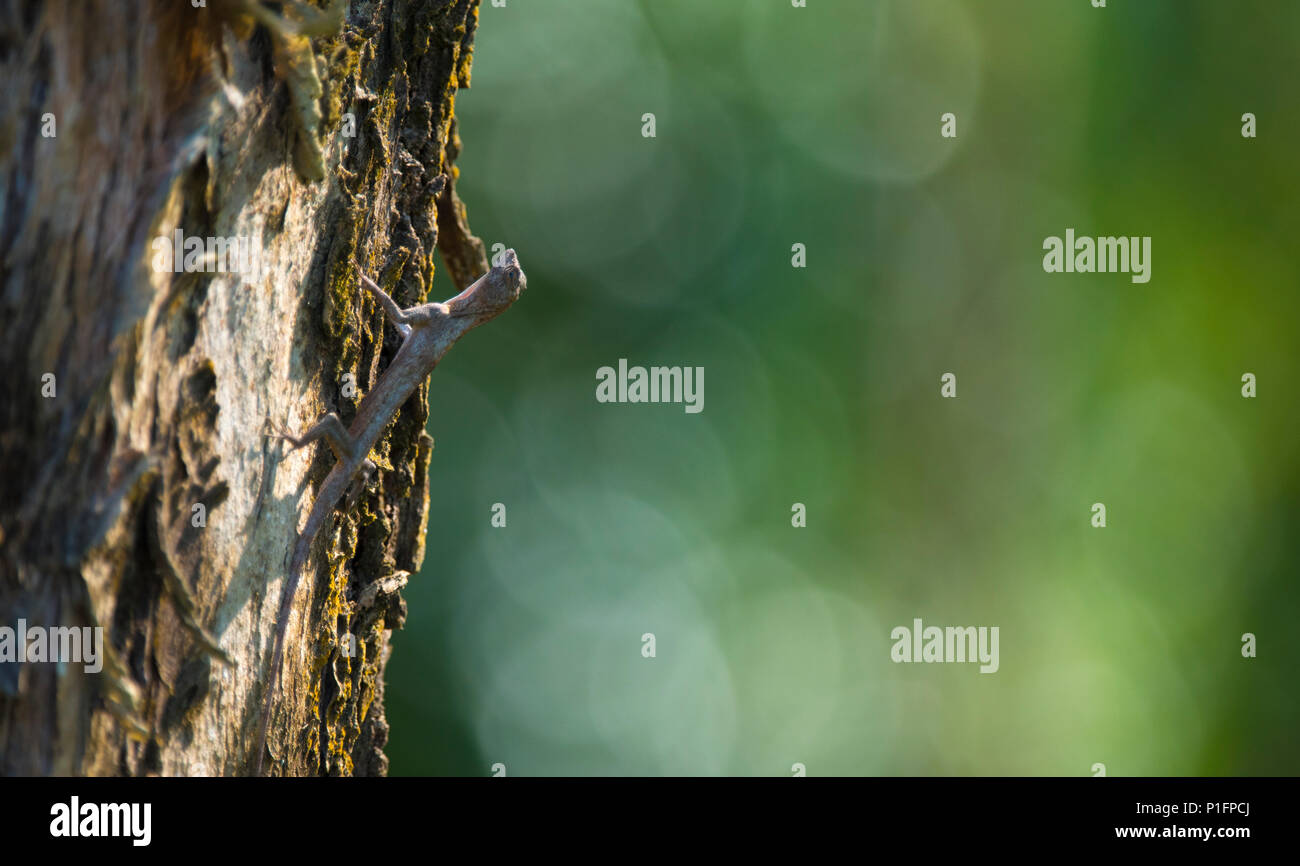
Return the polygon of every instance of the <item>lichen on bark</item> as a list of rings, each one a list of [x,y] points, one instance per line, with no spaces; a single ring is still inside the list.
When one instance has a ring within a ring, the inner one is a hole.
[[[23,774],[229,774],[249,771],[281,580],[297,527],[333,457],[310,450],[287,453],[262,435],[277,426],[300,429],[328,410],[348,421],[397,346],[375,305],[358,290],[353,257],[402,305],[427,299],[439,246],[458,286],[487,269],[481,244],[469,233],[455,188],[454,92],[468,84],[478,0],[354,0],[335,29],[283,35],[262,15],[329,10],[327,3],[249,7],[254,0],[210,0],[205,9],[163,0],[141,0],[127,13],[111,0],[1,1],[0,68],[7,82],[0,109],[12,121],[0,137],[0,362],[13,388],[0,408],[0,620],[103,627],[108,657],[101,675],[47,665],[0,665],[0,772]],[[323,532],[321,566],[306,574],[292,624],[270,745],[277,773],[372,774],[386,771],[382,676],[390,632],[405,616],[399,588],[423,560],[430,440],[426,389],[412,397],[375,450],[378,476]],[[255,273],[161,273],[151,265],[152,242],[180,228],[188,237],[249,237],[261,255]],[[45,373],[55,375],[57,397],[41,395]],[[56,117],[57,136],[41,136],[43,117]]]

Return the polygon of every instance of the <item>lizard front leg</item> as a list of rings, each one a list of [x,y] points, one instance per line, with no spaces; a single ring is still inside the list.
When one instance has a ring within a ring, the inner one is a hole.
[[[404,340],[408,337],[411,331],[412,320],[408,313],[400,308],[396,302],[365,274],[360,265],[354,261],[363,286],[374,296],[384,310],[387,317]]]
[[[372,280],[364,272],[360,264],[354,260],[362,284],[376,299],[384,310],[388,319],[394,326],[404,341],[409,336],[413,327],[421,327],[430,324],[432,320],[431,306],[437,307],[442,305],[418,305],[404,310]]]

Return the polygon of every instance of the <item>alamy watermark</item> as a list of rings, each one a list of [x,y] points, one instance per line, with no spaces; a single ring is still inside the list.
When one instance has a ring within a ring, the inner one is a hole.
[[[938,663],[969,662],[981,662],[980,673],[996,673],[999,668],[999,627],[972,626],[943,628],[935,626],[923,627],[921,618],[915,618],[912,629],[899,625],[891,631],[891,639],[895,641],[890,657],[895,663],[912,662]]]
[[[171,236],[157,236],[152,243],[154,253],[152,263],[154,272],[191,273],[195,272],[252,274],[259,268],[260,250],[249,238],[241,236],[217,237],[186,236],[181,228],[176,228]]]
[[[1043,260],[1044,271],[1050,273],[1131,273],[1132,283],[1147,283],[1151,278],[1151,248],[1152,240],[1150,236],[1116,237],[1075,237],[1074,228],[1066,230],[1065,239],[1051,235],[1042,242],[1046,254]]]
[[[86,673],[99,673],[103,665],[103,627],[56,627],[28,626],[25,619],[18,619],[16,627],[0,626],[0,662],[82,664]]]
[[[701,413],[704,407],[704,367],[628,366],[627,359],[619,358],[617,370],[609,366],[602,366],[597,371],[596,400],[601,403],[619,402],[624,403],[684,403],[684,411],[689,414]]]
[[[50,836],[57,837],[129,837],[135,847],[147,847],[151,841],[151,803],[80,803],[80,797],[73,795],[68,803],[56,803],[51,806]]]

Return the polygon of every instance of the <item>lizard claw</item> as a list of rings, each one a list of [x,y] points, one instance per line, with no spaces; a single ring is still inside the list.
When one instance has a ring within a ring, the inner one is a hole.
[[[291,451],[301,447],[304,443],[297,438],[290,434],[287,430],[282,429],[278,431],[268,432],[262,434],[268,438],[281,440],[289,442]]]

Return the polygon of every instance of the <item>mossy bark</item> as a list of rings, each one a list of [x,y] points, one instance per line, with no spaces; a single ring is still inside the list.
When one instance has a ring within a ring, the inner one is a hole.
[[[430,451],[424,388],[409,400],[372,455],[381,469],[324,531],[289,627],[281,695],[267,694],[269,653],[288,552],[333,456],[323,446],[290,453],[264,433],[284,428],[299,432],[328,410],[348,421],[396,348],[395,337],[356,280],[354,257],[403,306],[424,300],[431,287],[437,246],[458,284],[487,270],[482,245],[469,234],[454,186],[454,94],[468,83],[478,0],[356,0],[328,32],[303,25],[325,2],[260,6],[260,0],[210,0],[200,9],[179,0],[0,0],[0,113],[0,365],[6,385],[0,411],[0,625],[103,627],[105,667],[92,675],[76,664],[0,663],[0,774],[238,774],[251,770],[259,707],[275,698],[268,764],[286,774],[379,774],[386,771],[382,676],[390,633],[404,618],[400,586],[423,561]],[[258,263],[242,272],[175,272],[158,259],[178,228],[186,237],[247,239]]]

